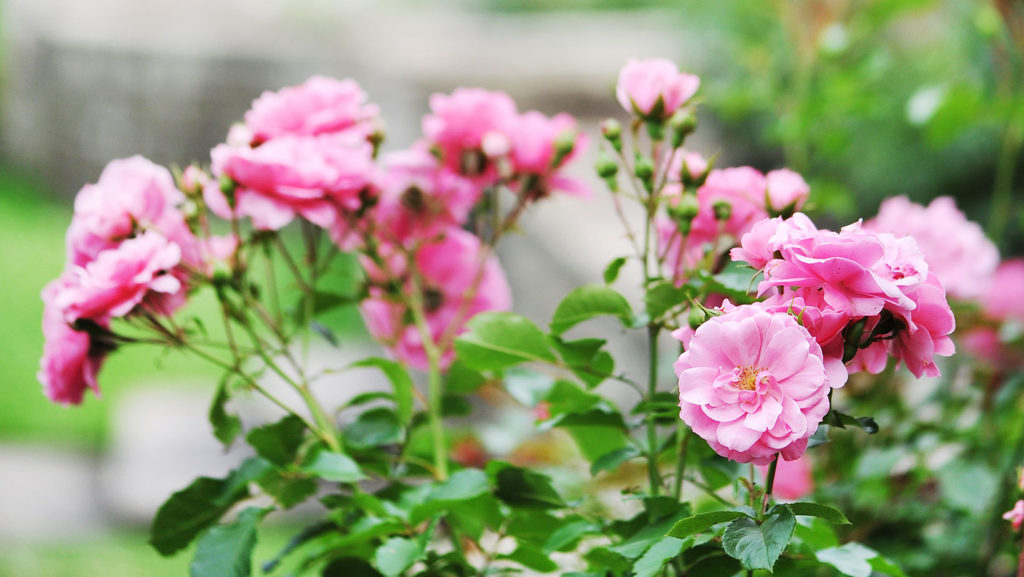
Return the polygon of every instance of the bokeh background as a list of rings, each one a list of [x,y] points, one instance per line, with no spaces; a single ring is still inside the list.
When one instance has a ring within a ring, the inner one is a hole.
[[[103,396],[70,409],[49,404],[34,377],[42,344],[40,289],[63,267],[63,239],[75,192],[110,160],[139,153],[168,166],[203,160],[261,91],[302,82],[313,73],[356,78],[381,107],[388,124],[388,147],[406,146],[417,136],[430,93],[473,85],[509,92],[524,109],[573,112],[588,127],[596,144],[598,119],[620,114],[612,96],[616,73],[629,57],[666,57],[702,77],[700,128],[694,146],[707,156],[721,154],[718,165],[748,164],[765,171],[789,165],[812,184],[813,209],[827,226],[871,216],[884,197],[903,194],[920,203],[947,194],[987,230],[1005,257],[1023,252],[1024,3],[1017,0],[719,0],[715,1],[593,0],[181,0],[171,3],[146,0],[4,0],[0,2],[2,110],[0,134],[0,378],[0,576],[32,577],[185,575],[190,553],[164,560],[146,545],[146,526],[161,500],[199,474],[221,474],[239,459],[214,441],[204,417],[217,375],[199,363],[151,349],[131,349],[117,353],[102,371]],[[537,211],[505,254],[520,311],[543,320],[571,285],[595,281],[620,240],[607,205],[567,200]],[[356,315],[342,313],[336,321],[343,335],[362,348]],[[262,536],[265,551],[282,545],[289,532],[285,525]]]

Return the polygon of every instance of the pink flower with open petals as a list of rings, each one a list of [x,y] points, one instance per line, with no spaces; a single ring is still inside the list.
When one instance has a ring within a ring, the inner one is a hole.
[[[159,314],[169,314],[184,301],[179,300],[183,287],[181,281],[169,272],[177,266],[181,259],[181,248],[156,232],[150,231],[122,243],[117,248],[105,251],[84,267],[75,267],[70,273],[70,281],[53,296],[54,304],[63,311],[65,321],[71,323],[83,318],[105,323],[108,318],[125,316],[146,298]]]
[[[935,275],[929,275],[926,282],[917,287],[913,296],[917,306],[912,313],[913,324],[904,330],[898,331],[892,342],[892,355],[902,361],[916,377],[927,376],[939,376],[940,372],[934,361],[935,356],[951,356],[955,351],[954,343],[949,336],[955,328],[955,319],[947,300],[942,284]]]
[[[458,88],[451,95],[433,94],[430,99],[431,113],[422,119],[422,129],[428,143],[438,149],[443,163],[447,168],[467,177],[489,179],[494,177],[496,172],[484,148],[495,153],[503,153],[509,149],[508,137],[503,131],[508,122],[514,121],[517,113],[515,102],[507,94],[475,88]]]
[[[710,319],[696,330],[687,349],[675,363],[675,371],[679,379],[680,417],[719,454],[734,461],[768,465],[777,453],[787,460],[796,459],[806,451],[807,441],[829,409],[828,391],[845,383],[846,370],[828,372],[821,349],[814,337],[789,314],[768,312],[755,306],[741,306]]]
[[[534,198],[540,198],[556,190],[583,197],[589,196],[590,190],[582,181],[570,178],[559,172],[566,164],[584,152],[587,144],[586,135],[578,131],[576,121],[572,116],[563,113],[549,118],[537,111],[529,111],[507,122],[503,130],[508,136],[510,147],[508,155],[514,173],[519,176],[521,182],[529,181],[531,185],[528,190],[519,191]],[[569,153],[560,156],[557,152],[558,140],[565,135],[571,135],[572,149]]]
[[[511,293],[503,271],[497,259],[492,255],[485,261],[482,276],[480,272],[480,241],[475,235],[457,228],[449,228],[440,239],[423,245],[415,254],[415,264],[422,279],[425,317],[431,339],[436,343],[446,335],[453,337],[462,333],[466,322],[481,312],[508,310],[511,306]],[[427,370],[428,361],[423,344],[423,335],[411,320],[409,312],[404,305],[379,287],[371,287],[370,297],[361,303],[360,307],[369,332],[396,357],[416,368]],[[368,274],[372,279],[387,276],[394,278],[407,277],[403,259],[390,259],[391,271],[369,270]],[[442,351],[441,366],[445,370],[455,357],[450,342],[446,342]],[[411,282],[405,281],[406,290],[411,290]]]
[[[708,175],[706,181],[696,192],[700,210],[693,224],[694,229],[717,233],[719,230],[737,240],[749,231],[754,224],[768,216],[765,206],[766,179],[762,173],[751,167],[745,166],[712,170]],[[720,228],[713,206],[721,201],[730,205],[730,216]]]
[[[926,207],[913,203],[904,196],[886,199],[881,205],[877,216],[865,224],[866,228],[899,236],[912,236],[922,251],[931,271],[937,276],[951,296],[968,299],[980,297],[984,292],[999,263],[998,249],[987,237],[979,225],[971,221],[959,210],[951,197],[936,198]]]
[[[1024,522],[1024,500],[1018,500],[1012,509],[1004,514],[1002,518],[1008,521],[1010,521],[1014,530],[1020,530],[1022,525]]]
[[[81,404],[85,390],[90,389],[99,394],[97,375],[106,356],[106,349],[94,345],[88,333],[74,330],[66,321],[62,311],[55,301],[58,294],[68,286],[69,278],[65,276],[50,283],[43,291],[44,310],[42,327],[45,341],[37,378],[43,386],[44,392],[52,401],[63,404]]]
[[[675,63],[665,59],[654,59],[640,60],[630,59],[620,72],[616,88],[616,97],[621,106],[630,114],[637,114],[646,119],[664,119],[670,117],[696,93],[700,84],[700,79],[695,75],[680,72]]]
[[[982,308],[986,315],[997,320],[1015,320],[1019,322],[1024,322],[1024,300],[1020,296],[1024,289],[1024,258],[1017,258],[1007,260],[1000,264],[995,273],[989,286],[985,292],[982,302]]]
[[[251,133],[251,143],[258,144],[284,135],[306,136],[348,131],[367,135],[373,130],[372,123],[380,111],[376,105],[367,103],[367,96],[357,83],[350,79],[341,80],[320,76],[313,76],[301,85],[284,88],[276,92],[267,91],[254,101],[251,108],[245,115],[245,125]]]

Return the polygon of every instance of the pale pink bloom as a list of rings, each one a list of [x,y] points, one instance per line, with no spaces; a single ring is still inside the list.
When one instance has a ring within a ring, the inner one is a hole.
[[[690,100],[699,88],[700,80],[697,76],[679,71],[675,63],[665,59],[652,59],[640,60],[630,59],[620,72],[616,88],[617,100],[626,112],[638,115],[646,119],[658,120],[670,117],[683,105]]]
[[[818,343],[794,317],[785,313],[770,313],[758,307],[741,306],[708,320],[695,331],[688,348],[674,365],[679,380],[680,417],[719,454],[734,461],[768,465],[777,453],[787,460],[796,459],[804,453],[809,438],[829,409],[828,391],[845,383],[846,373],[840,365],[836,371],[829,371]]]
[[[379,199],[373,210],[373,217],[377,226],[376,234],[388,242],[400,243],[413,239],[426,239],[437,235],[445,229],[465,223],[473,206],[479,201],[482,191],[477,184],[441,166],[435,157],[421,147],[388,154],[384,159],[385,169],[379,174]]]
[[[968,220],[962,211],[957,209],[955,202],[951,197],[936,198],[926,207],[913,203],[904,196],[886,199],[881,205],[877,216],[864,225],[868,228],[901,236],[913,236],[933,272],[937,276],[950,295],[967,300],[983,295],[999,263],[998,249],[986,236],[978,224]]]
[[[934,356],[951,356],[955,351],[954,343],[948,335],[952,333],[955,327],[955,318],[946,299],[945,292],[941,283],[935,275],[929,275],[926,281],[915,289],[914,298],[917,305],[912,314],[913,322],[906,330],[897,331],[896,336],[892,343],[892,355],[902,361],[915,376],[939,376],[940,372],[934,362]]]
[[[797,459],[789,461],[780,459],[777,465],[773,488],[773,496],[779,499],[790,501],[796,501],[810,494],[814,489],[814,482],[812,474],[812,467],[809,455],[805,455]],[[758,466],[763,478],[767,481],[768,466]]]
[[[204,198],[212,211],[223,218],[250,217],[256,229],[277,230],[288,224],[298,215],[318,226],[329,230],[337,242],[350,229],[342,217],[341,211],[356,211],[362,204],[364,194],[373,182],[375,168],[372,157],[372,148],[368,143],[343,135],[328,135],[313,137],[299,137],[283,136],[267,142],[256,148],[234,147],[219,144],[212,152],[214,175],[230,177],[237,185],[234,191],[235,205],[233,211],[218,182],[212,182],[204,191]]]
[[[788,169],[784,168],[769,172],[766,176],[766,192],[767,196],[766,203],[769,210],[776,214],[798,211],[804,204],[809,196],[810,190],[809,186],[800,174]]]
[[[709,166],[709,162],[701,154],[690,151],[685,151],[677,156],[677,160],[673,164],[670,170],[670,178],[678,179],[685,174],[686,177],[691,180],[698,180],[707,173]]]
[[[276,92],[267,91],[254,101],[251,108],[245,115],[245,124],[252,136],[249,142],[256,144],[283,136],[306,136],[351,131],[366,137],[373,129],[373,123],[380,111],[376,105],[367,103],[367,95],[356,82],[350,79],[341,80],[320,76],[313,76],[301,85],[284,88]]]
[[[590,196],[590,189],[580,180],[567,177],[560,172],[567,164],[585,151],[587,143],[586,135],[579,131],[574,117],[563,113],[550,118],[536,111],[529,111],[508,121],[503,129],[510,142],[508,157],[514,174],[518,176],[521,188],[525,182],[531,185],[528,189],[517,191],[533,198],[541,198],[556,190],[583,197]],[[570,153],[558,159],[556,151],[556,140],[566,134],[572,134],[573,147]]]
[[[437,342],[446,334],[455,336],[464,332],[465,323],[475,315],[483,312],[508,310],[512,304],[508,283],[497,259],[492,255],[487,259],[478,285],[474,286],[479,274],[481,243],[475,235],[458,228],[450,228],[436,241],[424,244],[415,254],[415,263],[423,282],[425,317],[431,339]],[[360,307],[369,332],[397,358],[417,368],[427,369],[428,363],[420,331],[411,321],[409,312],[402,303],[378,287],[371,287],[370,298],[364,300]],[[449,341],[442,352],[441,366],[446,369],[455,357]],[[394,278],[407,278],[408,271],[397,269],[401,262],[397,260],[389,273]],[[371,278],[382,275],[384,271],[367,272]],[[411,290],[411,282],[405,281],[406,290]],[[470,302],[464,303],[470,294]]]
[[[982,301],[982,307],[985,314],[991,318],[999,320],[1012,320],[1024,322],[1024,298],[1020,298],[1024,291],[1024,258],[1016,258],[1003,261],[999,266],[994,275],[989,286],[985,292]]]
[[[958,341],[963,350],[978,359],[994,364],[1002,362],[1002,351],[1003,347],[997,330],[986,325],[970,329],[966,334],[959,335]]]
[[[502,129],[516,118],[516,104],[507,94],[475,88],[458,88],[451,95],[435,94],[430,97],[430,113],[422,119],[422,130],[428,142],[440,152],[442,163],[451,170],[468,177],[490,179],[497,174],[483,149],[485,140],[492,153],[508,147],[496,144],[500,138],[507,138]]]
[[[43,386],[45,395],[55,402],[63,404],[81,404],[85,389],[91,389],[98,395],[97,375],[106,356],[106,350],[100,346],[95,346],[87,333],[74,330],[68,324],[60,307],[55,302],[56,297],[70,282],[66,276],[49,283],[43,291],[44,310],[42,327],[45,340],[37,378]],[[106,322],[99,322],[99,327],[106,327]]]
[[[176,298],[183,292],[181,280],[170,273],[181,261],[181,248],[153,230],[121,243],[117,248],[104,251],[84,267],[76,267],[70,270],[68,283],[53,296],[54,304],[63,311],[65,322],[72,323],[79,319],[88,319],[101,322],[112,317],[125,316],[146,299],[156,312],[168,315],[182,302]]]
[[[1019,530],[1024,522],[1024,500],[1018,500],[1012,509],[1004,514],[1002,518],[1008,521],[1010,521],[1014,530]]]
[[[749,232],[743,235],[740,240],[740,246],[732,249],[730,253],[732,260],[748,263],[752,267],[759,270],[764,268],[768,262],[775,258],[775,252],[780,250],[786,244],[792,240],[812,235],[818,230],[811,220],[803,213],[797,213],[784,221],[781,217],[767,218],[754,223]]]
[[[184,201],[184,195],[176,187],[169,171],[140,156],[111,161],[104,169],[97,183],[84,186],[75,198],[75,211],[66,239],[69,265],[84,266],[101,252],[115,247],[121,242],[145,230],[155,229],[186,246],[196,242],[177,206]]]
[[[697,191],[697,197],[700,208],[699,212],[693,223],[695,229],[711,232],[721,231],[736,240],[749,231],[754,223],[768,217],[765,206],[766,179],[764,175],[755,169],[745,166],[713,170],[709,173],[705,182]],[[721,224],[715,217],[714,204],[724,202],[730,204],[730,217]]]

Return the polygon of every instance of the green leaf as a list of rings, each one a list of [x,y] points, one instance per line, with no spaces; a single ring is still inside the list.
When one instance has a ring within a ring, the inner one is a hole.
[[[994,497],[999,493],[999,476],[991,469],[981,462],[961,460],[952,462],[940,469],[938,476],[940,491],[943,501],[953,508],[971,512],[977,515],[983,515],[989,508]]]
[[[647,288],[644,299],[646,308],[646,312],[650,319],[657,319],[671,309],[683,303],[687,302],[689,298],[693,293],[692,288],[685,285],[681,287],[676,287],[672,281],[664,280],[658,282]]]
[[[277,465],[282,466],[289,464],[294,461],[298,450],[302,443],[306,429],[305,425],[298,416],[290,415],[275,423],[256,428],[250,431],[246,438],[247,442],[253,447],[260,456]]]
[[[545,573],[552,572],[558,569],[558,564],[551,560],[548,555],[532,547],[520,544],[512,553],[504,555],[499,555],[498,558],[513,561],[528,568],[538,572]]]
[[[487,465],[486,473],[493,478],[496,487],[495,496],[513,507],[546,509],[564,507],[565,503],[553,487],[549,478],[543,474],[517,467],[498,461],[493,461]]]
[[[366,479],[357,463],[347,456],[322,447],[310,453],[301,469],[304,472],[315,476],[327,481],[343,483],[351,483]]]
[[[347,295],[322,291],[317,291],[313,292],[312,314],[314,318],[324,313],[343,306],[358,304],[360,295]],[[295,307],[295,319],[296,323],[300,323],[306,313],[308,296],[304,294],[299,300]]]
[[[845,575],[852,577],[870,577],[873,571],[869,560],[878,556],[877,552],[857,543],[848,543],[843,546],[817,551],[816,558],[821,562],[831,565]]]
[[[344,428],[343,435],[346,445],[356,449],[368,449],[381,446],[397,444],[403,440],[404,430],[395,412],[388,408],[382,407],[366,411],[359,416],[356,421]]]
[[[888,559],[880,555],[869,560],[869,563],[874,571],[893,577],[907,577],[901,568]]]
[[[412,380],[404,366],[396,362],[382,358],[367,358],[354,363],[349,367],[374,367],[380,369],[390,381],[394,390],[395,413],[402,425],[408,425],[412,417],[413,405],[413,393],[414,385]]]
[[[317,492],[317,484],[315,480],[306,478],[297,478],[293,476],[284,476],[274,470],[274,474],[267,475],[258,481],[261,488],[273,497],[275,501],[285,509],[291,508],[303,502]]]
[[[817,518],[809,518],[800,520],[795,527],[794,535],[814,550],[820,550],[838,546],[838,540],[835,533],[827,522]]]
[[[627,257],[618,257],[610,262],[604,270],[603,277],[604,282],[609,285],[614,283],[617,279],[622,268],[627,263]]]
[[[753,519],[746,517],[737,519],[729,524],[723,534],[722,541],[723,547],[727,554],[736,559],[747,569],[765,569],[771,571],[776,561],[787,546],[795,528],[795,517],[787,508],[776,508],[760,525]]]
[[[423,556],[424,552],[416,542],[406,538],[397,537],[389,539],[374,552],[374,560],[378,570],[386,577],[397,577],[410,567]]]
[[[490,486],[486,473],[477,469],[464,469],[454,473],[445,481],[430,491],[428,501],[443,501],[448,502],[468,500],[489,492]]]
[[[248,491],[243,485],[228,493],[229,484],[224,480],[205,477],[200,477],[184,489],[175,493],[161,505],[152,523],[149,542],[162,556],[169,556],[184,548],[201,532],[218,521],[230,508],[234,503],[248,495]]]
[[[784,505],[795,515],[802,516],[808,516],[821,518],[834,524],[845,525],[851,524],[844,514],[836,508],[826,505],[810,502],[797,502]]]
[[[330,562],[322,571],[321,577],[381,577],[381,573],[377,570],[365,560],[357,557],[345,557],[340,559],[336,559]]]
[[[628,445],[605,454],[600,457],[591,464],[590,470],[592,477],[602,471],[612,471],[616,469],[625,462],[642,454],[639,449],[632,445]]]
[[[553,316],[550,326],[551,333],[558,336],[578,324],[587,320],[602,316],[613,316],[619,318],[624,325],[628,325],[633,315],[633,311],[626,299],[616,291],[604,285],[586,285],[573,290],[560,302]]]
[[[504,312],[484,313],[472,318],[467,324],[468,331],[457,339],[455,347],[458,358],[470,368],[478,370],[498,370],[524,362],[535,361],[550,363],[557,362],[544,335],[531,321],[520,315]]]
[[[214,435],[224,446],[230,446],[236,437],[241,433],[242,427],[240,419],[235,414],[227,413],[226,404],[230,397],[228,386],[230,381],[229,377],[225,376],[220,382],[215,396],[211,404],[208,415],[209,420],[213,428]]]
[[[251,561],[252,551],[257,541],[257,527],[260,521],[271,510],[257,507],[249,507],[243,511],[233,523],[212,528],[199,540],[190,568],[190,577],[250,577],[252,573]]]
[[[552,335],[551,344],[576,376],[589,388],[595,387],[609,377],[614,371],[615,363],[610,354],[601,348],[606,344],[607,340],[596,338],[588,338],[571,341],[565,341],[558,337]]]
[[[589,534],[594,534],[600,532],[600,527],[592,522],[581,519],[569,522],[562,525],[548,536],[542,548],[545,553],[550,553],[568,548],[579,542],[581,538]]]
[[[715,511],[696,515],[682,519],[675,524],[666,535],[680,539],[703,532],[718,524],[742,518],[748,517],[747,514],[739,511]]]
[[[458,359],[456,359],[449,368],[445,376],[445,392],[452,394],[469,394],[474,392],[480,388],[486,381],[485,377],[477,371],[471,369]]]
[[[676,538],[666,536],[650,547],[636,562],[633,566],[633,573],[634,577],[653,577],[659,574],[661,570],[667,562],[675,558],[682,552],[685,542]]]
[[[872,417],[854,417],[832,409],[826,416],[823,422],[829,425],[844,428],[850,426],[862,429],[869,434],[874,434],[879,431],[879,427]]]
[[[304,544],[311,540],[326,534],[332,533],[337,531],[337,526],[334,522],[328,521],[324,521],[306,527],[301,531],[290,539],[286,545],[270,560],[262,564],[261,569],[263,573],[271,573],[283,560],[289,554]]]

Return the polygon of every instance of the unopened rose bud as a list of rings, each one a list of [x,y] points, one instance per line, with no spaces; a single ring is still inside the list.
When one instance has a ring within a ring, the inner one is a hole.
[[[692,109],[683,109],[676,112],[672,117],[670,121],[670,125],[673,131],[672,136],[672,142],[673,148],[678,148],[682,146],[687,136],[691,134],[696,130],[697,124],[697,119]]]
[[[602,178],[606,179],[614,177],[618,171],[618,165],[613,157],[605,153],[601,153],[598,158],[595,164],[595,168],[598,175]]]
[[[614,118],[608,118],[601,123],[601,129],[604,137],[612,146],[616,151],[621,152],[622,148],[622,139],[621,141],[622,128],[621,124]]]
[[[648,193],[652,193],[654,186],[653,178],[655,169],[653,161],[649,158],[638,155],[634,167],[634,173],[641,181]]]
[[[554,141],[553,145],[555,153],[551,163],[552,168],[556,168],[561,165],[562,161],[572,153],[575,147],[577,135],[576,130],[566,130],[559,134]]]
[[[688,325],[695,330],[707,320],[707,316],[703,309],[696,307],[692,307],[689,312],[687,319]]]
[[[689,220],[693,220],[699,213],[699,203],[695,195],[691,194],[684,194],[679,200],[674,209],[677,214],[682,218]]]
[[[662,120],[658,119],[645,122],[650,138],[656,142],[662,142],[665,138],[665,128]]]
[[[732,207],[728,201],[720,200],[713,203],[712,207],[716,221],[727,221],[731,217]]]
[[[220,176],[219,185],[221,192],[225,195],[228,205],[232,208],[234,208],[236,203],[235,192],[237,184],[231,177],[225,174]]]

